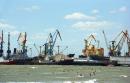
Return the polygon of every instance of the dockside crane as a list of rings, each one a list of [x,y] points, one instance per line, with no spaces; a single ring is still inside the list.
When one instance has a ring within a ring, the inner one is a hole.
[[[2,32],[0,39],[0,47],[1,45],[0,50],[0,57],[3,57],[3,42],[4,44],[3,39],[3,29]]]
[[[23,46],[22,47],[22,48],[21,52],[24,57],[27,57],[27,48],[26,44],[27,38],[27,33],[26,32],[24,33],[20,33],[18,38],[17,41],[19,41],[19,45]]]
[[[98,40],[96,40],[95,36],[91,34],[88,38],[84,40],[85,42],[85,48],[81,51],[83,52],[83,56],[86,56],[84,57],[89,56],[103,56],[104,54],[104,49],[103,48],[99,48],[99,45],[100,41]],[[92,44],[92,40],[93,40],[95,44]],[[96,44],[97,42],[97,46],[95,46]]]
[[[121,56],[121,51],[123,46],[125,42],[127,42],[128,48],[129,51],[129,42],[130,40],[128,35],[128,31],[126,29],[125,33],[124,31],[122,31],[117,35],[113,41],[112,40],[109,48],[109,55],[112,56]],[[127,54],[128,54],[128,53],[127,52]]]
[[[53,54],[54,47],[58,37],[61,39],[59,40],[62,40],[59,30],[57,29],[55,33],[53,35],[50,33],[48,38],[47,41],[43,46],[45,46],[45,54],[52,56]]]
[[[8,44],[7,57],[5,58],[9,59],[11,54],[10,43],[10,33],[8,33]]]

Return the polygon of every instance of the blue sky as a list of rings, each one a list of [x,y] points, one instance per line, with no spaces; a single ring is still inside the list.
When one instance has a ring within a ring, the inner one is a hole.
[[[28,47],[35,49],[33,45],[34,43],[38,46],[44,44],[46,40],[49,33],[51,32],[55,32],[55,28],[60,30],[63,41],[58,41],[57,45],[59,44],[61,46],[61,50],[68,46],[68,49],[64,51],[65,54],[70,53],[74,53],[77,55],[82,54],[82,50],[84,47],[84,39],[88,37],[90,34],[94,34],[99,41],[100,39],[100,46],[105,48],[105,51],[106,47],[102,32],[103,29],[106,33],[107,38],[109,41],[113,39],[119,33],[123,30],[127,30],[130,31],[130,23],[129,25],[130,17],[130,9],[129,11],[130,5],[130,0],[0,0],[0,30],[4,29],[4,48],[6,51],[7,41],[7,32],[11,32],[11,48],[18,47],[17,42],[18,35],[20,32],[24,32],[26,31],[28,35],[27,40]],[[34,51],[33,50],[33,54],[35,55],[38,53]],[[107,54],[107,51],[104,53]]]

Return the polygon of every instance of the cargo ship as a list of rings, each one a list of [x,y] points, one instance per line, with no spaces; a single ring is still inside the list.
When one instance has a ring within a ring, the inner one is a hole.
[[[4,56],[3,51],[3,30],[2,33],[1,44],[0,42],[1,46],[0,53],[0,57],[4,59],[5,60],[0,61],[0,64],[5,64],[10,65],[14,64],[13,65],[15,64],[18,65],[16,64],[21,65],[19,64],[23,65],[26,64],[30,64],[32,60],[32,58],[28,57],[27,52],[26,39],[27,35],[25,31],[25,33],[20,33],[20,34],[17,41],[19,42],[19,44],[22,48],[18,50],[16,49],[18,48],[14,48],[14,50],[13,54],[11,54],[10,45],[10,33],[8,33],[8,45],[7,54],[8,55]]]
[[[109,57],[105,57],[104,54],[104,48],[98,46],[101,46],[99,45],[100,41],[96,39],[94,35],[91,34],[87,39],[84,39],[85,43],[85,46],[83,50],[82,51],[83,55],[80,55],[79,58],[75,59],[74,62],[75,64],[86,65],[109,65],[110,64],[109,59]]]

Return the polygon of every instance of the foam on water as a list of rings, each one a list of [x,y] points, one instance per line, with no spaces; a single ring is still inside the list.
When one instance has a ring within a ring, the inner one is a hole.
[[[125,78],[129,76],[125,75],[120,75],[120,77],[124,77]]]
[[[62,83],[98,83],[97,80],[98,79],[90,79],[92,80],[84,81],[65,81]]]
[[[92,80],[84,81],[52,81],[54,82],[49,81],[49,82],[50,83],[98,83],[97,80],[98,79],[90,79]],[[8,83],[48,83],[48,82],[5,82]]]
[[[29,68],[36,69],[38,67],[31,66],[33,67],[29,67]]]

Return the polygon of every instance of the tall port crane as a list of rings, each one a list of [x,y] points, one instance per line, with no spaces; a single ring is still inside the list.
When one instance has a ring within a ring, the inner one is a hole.
[[[112,40],[109,48],[109,52],[110,60],[114,65],[128,65],[129,67],[130,63],[129,64],[130,60],[130,40],[129,35],[127,29],[126,31],[122,31],[117,35],[113,41]],[[124,46],[128,46],[127,50],[128,48],[127,52],[126,50],[125,53],[122,54],[122,48],[124,48]],[[125,44],[127,45],[124,45]]]
[[[22,51],[21,49],[22,52],[21,52],[23,56],[27,56],[27,48],[26,44],[27,38],[27,33],[26,32],[24,33],[20,33],[18,38],[17,41],[19,41],[19,45],[23,46],[22,47]]]
[[[3,42],[4,44],[3,39],[3,29],[2,32],[0,39],[0,47],[1,45],[0,50],[0,57],[4,56],[3,55]]]
[[[82,51],[84,56],[103,56],[104,54],[104,49],[103,48],[99,48],[99,41],[97,40],[96,39],[94,35],[90,35],[87,39],[83,40],[85,41],[85,47]],[[93,41],[92,40],[96,43],[94,44],[90,43]],[[97,42],[97,48],[95,45]]]
[[[107,47],[109,51],[109,56],[121,56],[121,51],[123,46],[125,42],[126,41],[127,41],[128,49],[129,52],[126,54],[129,54],[130,52],[130,40],[129,35],[127,29],[124,33],[124,31],[122,31],[113,39],[115,40],[110,41],[111,43],[108,47],[108,45],[106,37],[104,31],[103,32],[106,44]]]
[[[8,46],[7,53],[7,57],[5,58],[9,59],[11,54],[10,43],[10,33],[8,33]]]
[[[53,35],[50,33],[46,43],[44,44],[45,48],[45,54],[48,55],[52,56],[53,54],[54,47],[58,37],[61,39],[59,40],[62,40],[59,30],[56,30],[56,31]]]

